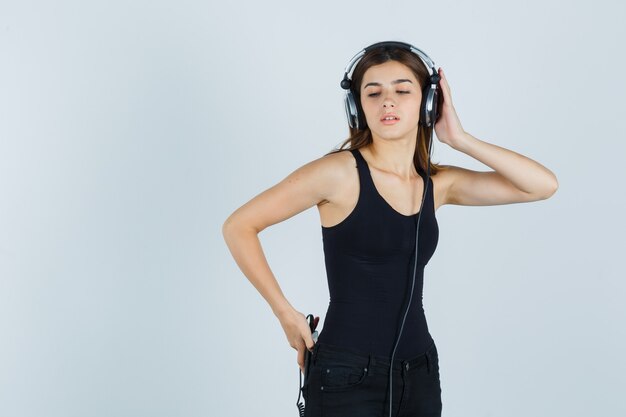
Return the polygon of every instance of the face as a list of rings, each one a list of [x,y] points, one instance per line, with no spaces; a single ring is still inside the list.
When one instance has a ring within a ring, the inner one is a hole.
[[[365,73],[361,84],[360,99],[367,123],[373,136],[385,139],[416,138],[419,119],[419,113],[422,96],[420,85],[411,70],[405,65],[397,61],[389,61],[385,63],[368,68]],[[386,114],[394,114],[399,119],[388,121],[383,120]]]

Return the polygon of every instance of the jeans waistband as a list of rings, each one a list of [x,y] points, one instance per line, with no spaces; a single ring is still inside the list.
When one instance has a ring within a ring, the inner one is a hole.
[[[312,354],[312,360],[315,361],[319,358],[330,358],[341,361],[348,364],[361,365],[367,364],[371,367],[376,366],[382,368],[389,369],[391,361],[391,357],[385,357],[347,347],[339,346],[321,342],[317,342],[314,347]],[[432,341],[426,352],[411,358],[402,360],[394,358],[393,370],[402,370],[406,371],[424,364],[425,363],[430,373],[430,366],[434,361],[437,354],[435,343]]]

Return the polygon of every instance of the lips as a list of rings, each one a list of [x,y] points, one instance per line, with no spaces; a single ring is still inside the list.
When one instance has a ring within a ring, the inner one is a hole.
[[[384,121],[386,121],[384,120],[389,117],[393,117],[396,119],[394,120],[399,120],[399,118],[396,114],[392,113],[387,113],[379,120]]]

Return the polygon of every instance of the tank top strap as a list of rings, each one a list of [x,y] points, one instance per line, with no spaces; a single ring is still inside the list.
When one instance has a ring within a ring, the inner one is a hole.
[[[359,200],[363,201],[365,205],[371,209],[378,207],[377,202],[381,198],[378,193],[374,184],[368,164],[359,150],[360,149],[351,149],[351,151],[356,160],[359,177],[359,183],[360,187],[359,194]]]
[[[358,150],[359,149],[351,149],[350,151],[356,160],[357,168],[358,170],[361,183],[362,183],[365,178],[366,178],[369,171],[367,164],[362,155]]]
[[[356,159],[358,173],[359,175],[360,190],[360,194],[364,194],[361,197],[365,199],[375,198],[375,188],[368,165],[361,153],[358,149],[351,149],[350,151]]]
[[[431,177],[427,176],[427,174],[419,172],[422,177],[424,181],[424,186],[427,187],[426,192],[424,203],[427,208],[427,212],[434,212],[433,208],[434,206],[434,197],[433,188],[434,186]]]
[[[433,209],[434,205],[433,183],[431,177],[427,176],[427,172],[422,172],[422,170],[418,169],[417,172],[421,177],[423,181],[424,187],[428,187],[422,191],[425,192],[424,201],[424,208],[426,209],[426,213],[434,213]]]
[[[362,155],[358,150],[359,149],[350,149],[350,151],[356,160],[357,166],[359,172],[364,168],[366,168],[366,163]]]

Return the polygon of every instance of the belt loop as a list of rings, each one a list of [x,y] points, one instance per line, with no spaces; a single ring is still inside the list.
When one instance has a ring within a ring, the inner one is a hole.
[[[373,353],[370,353],[369,356],[369,362],[368,366],[370,369],[376,365],[376,361],[375,357]]]
[[[431,360],[430,356],[430,352],[426,352],[426,357],[427,373],[430,374]]]

